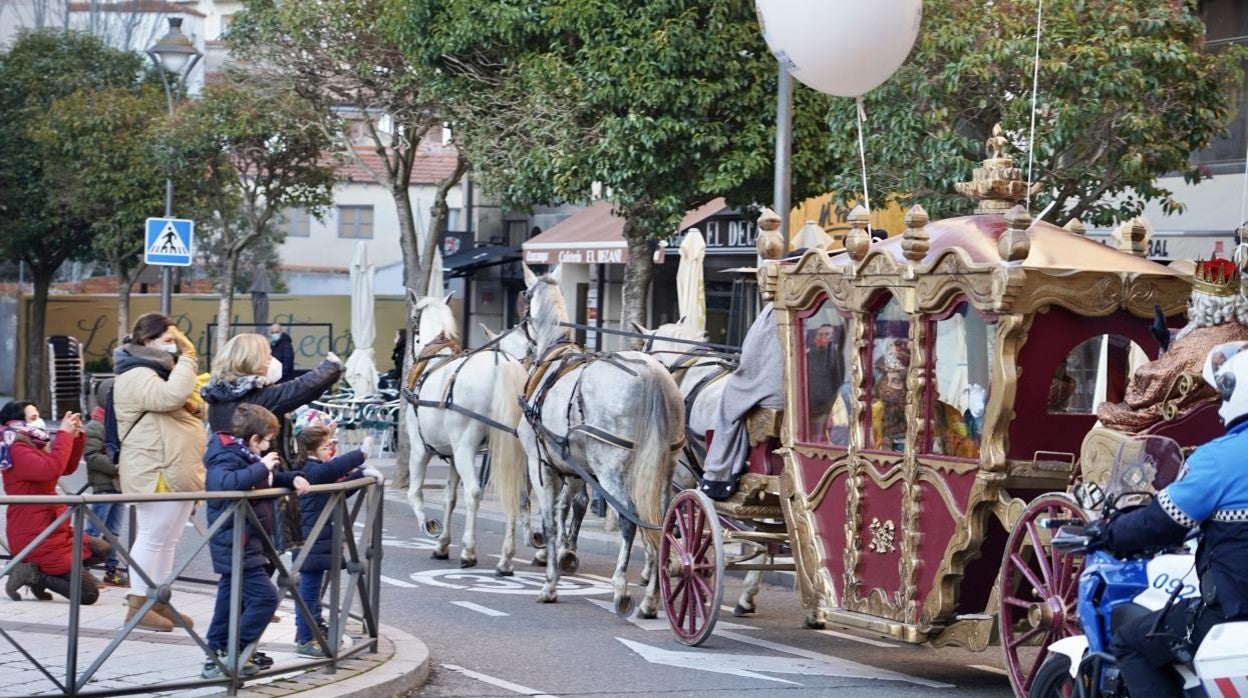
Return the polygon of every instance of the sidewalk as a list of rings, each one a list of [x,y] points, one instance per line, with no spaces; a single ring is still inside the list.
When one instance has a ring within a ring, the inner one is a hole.
[[[265,698],[298,694],[302,698],[326,698],[330,696],[389,697],[413,690],[426,682],[429,671],[429,648],[418,638],[383,623],[377,654],[363,653],[340,663],[337,673],[329,674],[322,669],[304,670],[248,681],[237,695]],[[198,679],[206,656],[185,631],[177,627],[171,634],[134,630],[100,668],[82,690],[130,689],[166,682]],[[47,602],[34,601],[28,594],[18,603],[0,594],[0,629],[23,647],[53,675],[64,684],[69,602],[58,596]],[[78,672],[81,676],[115,635],[126,617],[125,588],[104,587],[96,605],[81,607]],[[0,636],[0,695],[58,695],[61,691],[7,640]],[[275,668],[307,660],[295,655],[294,603],[287,598],[278,609],[279,622],[272,623],[261,638],[260,649],[273,657]],[[202,635],[210,622],[216,588],[187,582],[177,586],[173,601],[179,611],[193,618],[196,631]],[[225,695],[224,685],[143,695],[207,696]],[[352,621],[347,624],[345,645],[363,636],[359,622]]]

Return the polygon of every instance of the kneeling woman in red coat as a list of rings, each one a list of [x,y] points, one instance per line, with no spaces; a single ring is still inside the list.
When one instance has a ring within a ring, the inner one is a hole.
[[[0,408],[0,470],[7,495],[55,495],[57,479],[74,472],[79,467],[85,440],[81,416],[75,413],[66,413],[54,440],[49,437],[36,406],[28,402],[12,401]],[[44,600],[51,599],[45,588],[69,598],[72,564],[73,532],[69,518],[63,521],[19,563],[10,571],[5,591],[14,600],[20,600],[22,587],[28,586],[36,597]],[[16,556],[45,531],[66,509],[65,505],[53,504],[9,505],[7,513],[7,534],[10,552]],[[82,552],[81,604],[91,605],[99,598],[99,583],[85,567],[105,561],[112,550],[107,542],[84,534]]]

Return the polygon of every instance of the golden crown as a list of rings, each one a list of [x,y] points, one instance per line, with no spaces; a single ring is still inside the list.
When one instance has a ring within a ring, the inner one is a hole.
[[[1193,284],[1194,291],[1217,296],[1233,296],[1240,293],[1241,274],[1237,266],[1230,260],[1215,257],[1207,261],[1199,261],[1196,266]]]

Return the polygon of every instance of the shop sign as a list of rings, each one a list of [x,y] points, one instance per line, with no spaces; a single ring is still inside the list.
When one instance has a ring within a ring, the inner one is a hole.
[[[742,253],[754,254],[758,230],[755,222],[739,218],[724,217],[705,220],[692,227],[702,232],[707,248],[707,254]],[[668,242],[667,255],[678,255],[680,245],[684,238],[683,234],[675,236]]]

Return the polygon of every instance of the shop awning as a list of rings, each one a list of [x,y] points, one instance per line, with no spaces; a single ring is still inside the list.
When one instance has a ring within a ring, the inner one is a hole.
[[[456,277],[463,276],[481,268],[503,264],[520,258],[520,253],[515,247],[488,245],[461,251],[443,258],[443,272],[449,277]]]
[[[615,214],[609,202],[598,201],[522,244],[524,261],[530,264],[580,263],[585,264],[622,264],[627,262],[627,244],[623,236],[624,218]],[[723,198],[718,198],[687,213],[676,230],[682,231],[723,210],[727,204]]]

